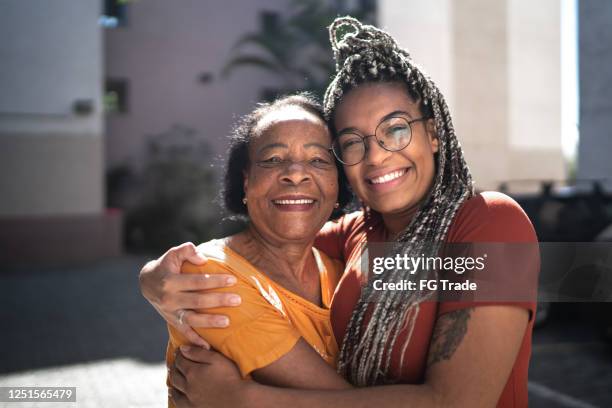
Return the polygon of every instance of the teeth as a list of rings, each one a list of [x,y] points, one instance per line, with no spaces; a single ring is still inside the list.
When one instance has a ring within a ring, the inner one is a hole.
[[[276,204],[285,205],[295,205],[306,204],[310,204],[314,202],[314,200],[310,199],[300,199],[298,200],[276,200],[272,201]]]
[[[379,184],[388,182],[398,178],[402,176],[406,171],[405,168],[404,170],[400,170],[390,173],[384,175],[370,180],[371,184]]]

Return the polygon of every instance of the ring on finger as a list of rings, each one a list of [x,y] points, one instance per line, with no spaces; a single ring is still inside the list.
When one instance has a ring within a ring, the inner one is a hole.
[[[178,323],[181,325],[185,324],[184,323],[183,318],[184,320],[184,314],[185,316],[186,310],[184,309],[180,309],[178,313]]]

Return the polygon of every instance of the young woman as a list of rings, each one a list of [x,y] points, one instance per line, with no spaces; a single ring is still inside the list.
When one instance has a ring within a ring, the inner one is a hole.
[[[364,205],[364,211],[348,215],[324,227],[315,246],[346,262],[346,269],[335,293],[331,308],[331,321],[340,349],[338,372],[358,389],[330,391],[283,389],[240,380],[233,366],[216,354],[202,349],[185,352],[173,367],[177,380],[175,387],[184,393],[176,396],[181,406],[319,406],[508,406],[527,406],[527,376],[535,302],[435,302],[435,293],[429,290],[374,292],[359,262],[363,243],[394,241],[395,250],[410,256],[438,255],[443,243],[476,242],[538,242],[531,224],[519,205],[500,193],[474,194],[471,176],[455,134],[448,108],[440,92],[387,33],[349,18],[339,18],[329,28],[336,61],[337,74],[326,92],[324,106],[334,136],[333,149],[353,190]],[[143,292],[171,323],[177,310],[193,307],[180,299],[181,289],[163,289],[160,280],[176,274],[168,260],[189,249],[186,245],[147,265],[141,273]],[[532,284],[537,281],[537,266],[532,258],[515,260],[513,268],[532,272]],[[409,272],[398,268],[386,276],[390,280],[411,279]],[[343,24],[352,29],[339,40],[338,33]],[[195,313],[189,323],[196,326],[209,321],[196,320]],[[163,304],[157,301],[159,294],[173,301]],[[296,367],[309,366],[311,362],[304,359]]]

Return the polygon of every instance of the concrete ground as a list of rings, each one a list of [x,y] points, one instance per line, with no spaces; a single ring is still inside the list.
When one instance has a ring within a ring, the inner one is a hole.
[[[53,406],[104,407],[161,407],[166,405],[165,368],[163,362],[167,333],[162,321],[138,293],[137,275],[145,257],[127,256],[80,267],[62,268],[32,268],[17,270],[0,270],[0,386],[77,386],[77,403],[0,403],[0,407],[49,407]],[[530,377],[530,406],[535,407],[612,407],[612,347],[602,342],[593,329],[578,320],[556,319],[535,332]]]

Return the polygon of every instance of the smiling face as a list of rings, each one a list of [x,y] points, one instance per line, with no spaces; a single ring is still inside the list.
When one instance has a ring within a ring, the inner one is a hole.
[[[409,145],[401,151],[391,152],[384,149],[376,143],[376,139],[372,137],[367,138],[367,153],[361,162],[352,166],[344,166],[344,170],[353,190],[363,202],[374,210],[379,212],[384,216],[412,212],[427,195],[433,184],[435,169],[434,153],[438,152],[438,143],[432,118],[425,121],[417,121],[411,124],[412,137]],[[423,117],[418,103],[409,96],[405,84],[398,82],[366,83],[348,92],[339,103],[335,112],[334,123],[339,135],[348,132],[358,133],[363,136],[373,134],[379,123],[390,115],[399,116],[411,121]]]
[[[249,148],[249,166],[244,178],[244,187],[249,215],[252,224],[261,236],[272,242],[293,241],[307,242],[313,240],[316,234],[331,215],[338,196],[338,175],[332,154],[328,150],[331,144],[331,136],[325,123],[317,116],[299,107],[289,105],[273,111],[261,118],[255,129]]]

